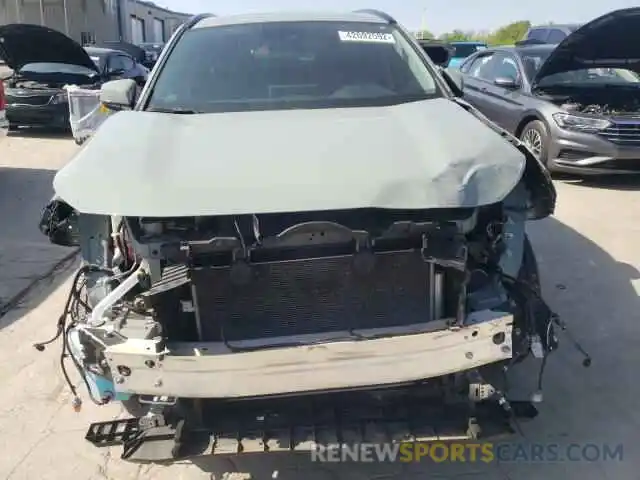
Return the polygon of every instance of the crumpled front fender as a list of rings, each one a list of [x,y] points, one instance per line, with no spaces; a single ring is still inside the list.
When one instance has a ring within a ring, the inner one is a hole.
[[[467,111],[475,116],[493,130],[511,143],[525,155],[526,161],[525,169],[523,175],[522,180],[530,194],[530,198],[527,219],[532,220],[542,219],[552,215],[555,211],[557,193],[549,171],[543,163],[535,157],[525,145],[517,138],[506,130],[499,126],[493,122],[470,104],[462,99],[456,97],[455,101]]]
[[[523,178],[525,185],[531,194],[531,204],[528,219],[540,219],[548,217],[554,213],[557,199],[557,193],[552,181],[549,171],[529,150],[525,145],[516,138],[507,133],[514,144],[525,156],[527,161]]]

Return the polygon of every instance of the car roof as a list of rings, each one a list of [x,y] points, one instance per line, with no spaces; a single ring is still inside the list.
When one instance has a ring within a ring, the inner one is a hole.
[[[556,44],[538,44],[534,45],[514,46],[504,46],[492,47],[482,52],[502,51],[514,53],[519,54],[526,54],[547,53],[555,49]]]
[[[219,17],[215,16],[203,18],[192,28],[202,28],[218,26],[257,23],[288,22],[320,21],[335,22],[347,22],[370,23],[387,24],[388,22],[382,18],[372,13],[358,12],[345,13],[327,12],[295,12],[271,12],[233,15]]]
[[[580,27],[582,25],[578,24],[549,24],[545,25],[535,25],[531,26],[529,30],[536,29],[546,28],[549,29],[553,28],[560,29],[565,29],[567,28],[572,29],[576,29]]]
[[[125,53],[118,50],[100,47],[84,47],[84,49],[88,54],[101,56],[102,55],[108,55],[108,54],[117,52],[120,53]]]
[[[429,44],[438,45],[447,44],[451,43],[445,40],[435,39],[417,39],[418,44]]]

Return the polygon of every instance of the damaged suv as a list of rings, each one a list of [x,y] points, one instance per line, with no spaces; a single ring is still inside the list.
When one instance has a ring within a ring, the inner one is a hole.
[[[640,173],[640,62],[635,51],[640,30],[640,7],[612,11],[580,27],[557,45],[529,45],[493,48],[478,53],[467,59],[461,67],[464,85],[464,98],[492,120],[519,137],[550,170],[581,174],[635,174]]]
[[[161,460],[180,457],[196,432],[207,432],[209,453],[290,450],[331,442],[374,441],[381,432],[394,440],[488,434],[483,422],[498,418],[503,427],[517,414],[534,415],[534,405],[510,401],[502,383],[506,372],[532,353],[541,361],[558,345],[553,326],[560,323],[541,298],[535,255],[525,232],[525,222],[550,216],[557,196],[546,170],[519,141],[499,128],[453,94],[443,76],[412,36],[385,13],[368,10],[344,14],[270,14],[227,17],[197,16],[174,33],[138,99],[133,81],[120,80],[103,85],[102,101],[117,110],[54,179],[56,197],[44,210],[40,229],[56,243],[81,246],[83,261],[57,329],[65,352],[79,370],[95,404],[119,401],[136,418],[92,424],[86,438],[99,445],[123,441],[126,458]],[[144,451],[149,439],[172,442],[166,453]]]

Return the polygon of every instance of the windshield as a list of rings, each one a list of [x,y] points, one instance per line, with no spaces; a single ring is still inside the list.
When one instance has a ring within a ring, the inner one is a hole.
[[[633,71],[627,69],[617,68],[589,68],[553,74],[542,78],[538,84],[540,86],[562,85],[581,84],[579,85],[619,84],[640,83],[640,75]],[[522,55],[522,59],[527,77],[531,80],[534,78],[541,66],[548,57],[551,52],[545,52],[540,54]]]
[[[57,63],[33,63],[25,64],[20,70],[21,73],[50,74],[64,74],[73,75],[92,76],[97,75],[95,71],[80,65]]]
[[[455,51],[453,57],[458,58],[465,58],[476,52],[480,50],[486,49],[486,46],[479,44],[453,44]]]
[[[374,23],[325,22],[290,22],[242,24],[229,26],[197,28],[184,33],[159,76],[148,101],[147,109],[205,112],[379,106],[422,100],[442,95],[429,68],[413,45],[393,26]]]

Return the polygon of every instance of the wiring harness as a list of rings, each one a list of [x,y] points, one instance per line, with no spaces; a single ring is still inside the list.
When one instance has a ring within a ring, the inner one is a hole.
[[[56,335],[46,341],[34,344],[34,348],[42,353],[48,345],[53,343],[62,336],[62,346],[59,360],[61,369],[66,382],[73,396],[73,405],[76,410],[80,409],[82,403],[78,395],[76,387],[72,381],[67,370],[66,359],[70,358],[80,375],[92,401],[97,405],[103,405],[108,403],[108,399],[96,399],[93,393],[86,373],[79,361],[73,353],[69,343],[69,335],[72,329],[78,326],[91,311],[86,295],[86,274],[94,272],[100,272],[113,276],[113,271],[96,265],[83,265],[73,277],[71,289],[63,310],[57,321]]]

